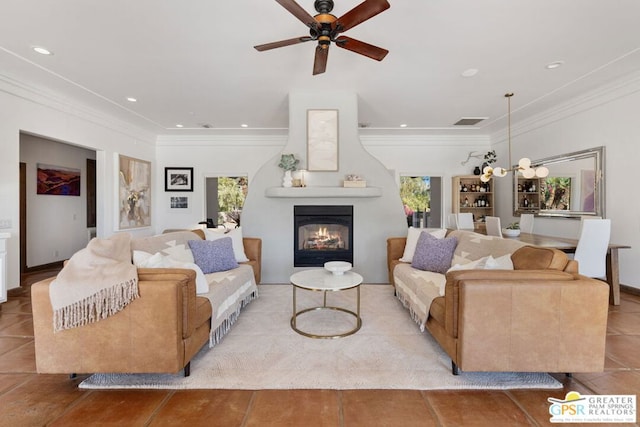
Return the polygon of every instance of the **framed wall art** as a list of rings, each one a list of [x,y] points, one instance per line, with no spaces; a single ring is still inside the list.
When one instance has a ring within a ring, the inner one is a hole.
[[[119,205],[118,228],[121,230],[125,229],[147,227],[151,226],[151,162],[120,155],[118,157],[118,173],[119,185],[118,183]]]
[[[37,194],[47,195],[80,196],[80,189],[81,173],[80,169],[62,167],[38,163],[37,166]]]
[[[165,191],[189,192],[193,191],[193,167],[165,167]]]
[[[307,170],[312,171],[338,171],[338,110],[307,110]]]
[[[187,196],[171,196],[170,199],[170,208],[173,209],[179,209],[184,210],[189,208],[189,201]]]

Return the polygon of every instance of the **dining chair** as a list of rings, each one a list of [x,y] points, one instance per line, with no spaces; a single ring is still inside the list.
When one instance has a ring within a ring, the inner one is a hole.
[[[486,228],[486,234],[489,236],[495,236],[502,237],[501,222],[499,217],[489,216],[485,216]]]
[[[448,215],[447,220],[447,227],[452,229],[456,229],[458,228],[457,223],[457,214],[453,213],[452,213]]]
[[[523,233],[529,233],[529,234],[533,233],[534,218],[534,214],[521,214],[520,218],[519,227],[520,231]]]
[[[574,256],[574,260],[578,261],[578,269],[580,274],[594,278],[606,278],[606,258],[610,239],[611,223],[611,219],[583,219],[582,226],[580,235]]]
[[[458,213],[457,216],[457,229],[462,230],[474,230],[475,227],[473,219],[473,214],[471,213]]]

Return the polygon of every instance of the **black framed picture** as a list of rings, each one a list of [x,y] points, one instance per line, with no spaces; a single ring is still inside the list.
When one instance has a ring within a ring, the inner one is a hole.
[[[165,167],[165,191],[188,192],[193,192],[193,167]]]

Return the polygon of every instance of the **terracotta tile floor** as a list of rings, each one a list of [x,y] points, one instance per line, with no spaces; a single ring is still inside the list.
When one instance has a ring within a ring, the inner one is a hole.
[[[547,397],[563,398],[568,391],[577,391],[584,394],[638,394],[640,390],[640,297],[623,293],[621,306],[610,307],[605,372],[576,375],[572,378],[556,375],[565,387],[561,390],[454,391],[374,390],[256,390],[191,390],[185,391],[139,390],[83,391],[76,387],[86,376],[71,380],[65,375],[39,375],[35,373],[34,347],[29,285],[56,272],[44,272],[24,277],[23,287],[9,291],[9,301],[0,309],[0,426],[172,426],[403,426],[495,426],[550,425]]]

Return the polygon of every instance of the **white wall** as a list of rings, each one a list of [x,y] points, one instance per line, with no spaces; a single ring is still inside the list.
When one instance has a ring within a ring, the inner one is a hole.
[[[574,101],[570,104],[562,105],[540,116],[532,118],[512,128],[512,149],[514,162],[521,157],[542,158],[605,145],[606,217],[612,220],[611,242],[628,245],[633,248],[620,250],[620,280],[622,284],[640,288],[640,264],[636,262],[640,254],[640,200],[634,191],[640,180],[637,173],[637,166],[640,161],[640,120],[636,117],[640,103],[640,79],[632,79],[626,85],[603,88]],[[574,219],[561,219],[536,217],[534,232],[541,234],[578,238],[579,221]],[[498,213],[502,218],[512,217],[511,203],[512,199],[512,181],[506,178],[504,180],[494,179],[499,194]],[[496,137],[496,148],[499,153],[506,153],[506,145],[502,136]]]
[[[167,228],[181,228],[194,226],[204,218],[204,176],[222,174],[232,175],[246,173],[251,184],[262,164],[274,160],[287,143],[287,136],[213,137],[188,136],[180,138],[159,137],[155,148],[155,136],[83,110],[77,105],[58,103],[0,80],[0,204],[0,220],[9,219],[12,224],[8,230],[12,236],[8,243],[9,287],[19,285],[18,191],[19,133],[24,131],[96,150],[98,163],[98,226],[100,235],[107,236],[115,231],[115,152],[155,162],[153,225],[149,229],[133,230],[133,234],[149,234]],[[636,117],[640,99],[640,82],[630,80],[627,84],[586,95],[572,104],[560,106],[544,115],[519,123],[515,114],[512,135],[514,160],[525,155],[535,159],[602,145],[606,146],[606,177],[607,183],[606,216],[613,220],[612,241],[633,246],[620,252],[621,283],[640,288],[640,266],[633,262],[640,253],[640,201],[631,190],[638,181],[636,166],[640,161],[640,122]],[[470,173],[472,164],[460,166],[469,151],[485,151],[491,143],[498,153],[498,165],[506,164],[507,152],[504,132],[488,137],[442,136],[364,136],[360,138],[366,150],[397,176],[401,173],[441,176],[445,185],[444,213],[450,211],[451,176]],[[190,208],[187,213],[177,214],[168,209],[169,193],[164,192],[164,166],[195,167],[194,193],[183,193],[190,197]],[[574,220],[536,218],[536,232],[564,236],[577,237],[578,223]],[[511,218],[512,188],[510,179],[496,180],[494,186],[497,193],[497,213],[504,218]]]
[[[263,164],[281,151],[287,140],[287,136],[233,136],[190,136],[182,137],[162,136],[158,138],[156,173],[159,178],[155,207],[157,214],[159,230],[181,228],[199,228],[198,222],[205,220],[206,206],[206,177],[225,176],[248,176],[249,192],[253,191],[255,174]],[[164,192],[164,167],[194,167],[194,192]],[[170,196],[187,196],[189,200],[189,209],[169,209]]]
[[[26,267],[33,267],[67,259],[87,244],[88,238],[86,221],[87,213],[87,172],[86,167],[87,159],[95,159],[95,151],[68,145],[26,134],[20,136],[20,161],[26,163],[27,247]],[[38,163],[81,170],[80,196],[41,195],[36,192],[37,182],[36,176]]]
[[[19,287],[19,174],[18,165],[20,160],[19,149],[20,131],[96,150],[97,165],[98,231],[101,236],[109,236],[115,232],[115,205],[117,175],[116,152],[146,160],[155,161],[155,136],[84,108],[80,105],[68,103],[52,94],[42,94],[14,85],[0,77],[0,172],[0,219],[11,221],[10,228],[1,230],[11,233],[11,237],[7,243],[8,289]],[[148,234],[154,232],[153,228],[133,230],[131,234]]]

